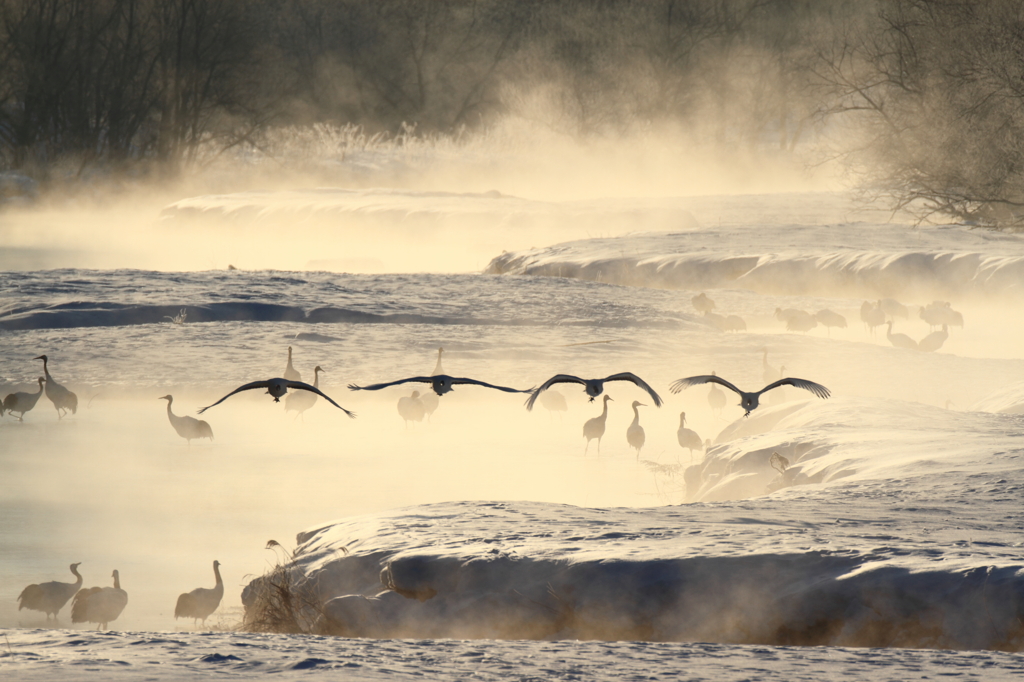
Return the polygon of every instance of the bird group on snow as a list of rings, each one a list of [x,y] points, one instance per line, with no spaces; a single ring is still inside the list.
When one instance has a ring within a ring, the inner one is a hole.
[[[95,623],[98,629],[105,629],[120,616],[128,602],[128,593],[121,587],[119,570],[112,571],[113,586],[82,588],[83,578],[78,569],[82,562],[70,564],[70,569],[77,581],[70,583],[52,581],[28,585],[18,596],[19,608],[44,612],[48,621],[51,615],[56,622],[59,612],[71,600],[71,623]],[[174,618],[192,618],[194,622],[206,620],[219,607],[224,591],[224,585],[219,571],[220,563],[215,560],[213,566],[216,584],[213,588],[199,588],[180,594],[177,600],[174,613]]]
[[[33,409],[44,392],[57,411],[58,419],[62,419],[69,412],[74,415],[77,411],[78,401],[76,394],[54,381],[48,370],[48,357],[44,354],[32,359],[43,361],[44,377],[38,377],[39,389],[37,393],[21,392],[9,394],[4,398],[0,415],[4,412],[19,413],[18,420],[23,422],[24,414]]]

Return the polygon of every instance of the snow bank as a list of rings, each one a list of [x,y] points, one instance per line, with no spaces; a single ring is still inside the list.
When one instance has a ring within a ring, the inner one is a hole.
[[[322,606],[309,619],[311,630],[352,637],[651,640],[842,646],[891,646],[967,649],[1024,647],[1024,571],[1019,563],[973,566],[943,562],[926,547],[878,546],[872,549],[799,548],[792,538],[783,538],[772,552],[771,536],[792,522],[762,514],[760,527],[730,510],[698,507],[635,510],[574,508],[551,504],[467,502],[425,506],[340,522],[300,534],[291,575],[295,592]],[[702,557],[702,536],[717,535],[734,530],[757,549]],[[250,608],[267,578],[251,582],[242,598]],[[803,523],[810,528],[822,522],[809,520]]]
[[[486,269],[487,273],[569,277],[626,285],[690,290],[740,288],[767,294],[800,295],[806,294],[876,297],[961,297],[968,294],[1020,295],[1024,289],[1024,241],[1014,235],[997,235],[956,227],[921,227],[909,235],[907,226],[856,223],[839,225],[791,226],[733,225],[662,234],[644,234],[570,242],[532,250],[504,253],[494,258]]]
[[[530,229],[548,226],[580,228],[581,235],[603,230],[660,229],[680,229],[694,226],[696,222],[682,199],[606,199],[586,201],[549,202],[526,199],[493,191],[482,193],[431,192],[388,188],[366,189],[318,188],[286,191],[257,191],[193,197],[169,204],[161,212],[161,218],[172,224],[214,219],[249,224],[286,222],[290,225],[303,222],[330,221],[337,225],[432,223],[475,225],[489,229]]]
[[[749,498],[791,486],[834,482],[840,480],[891,479],[907,476],[911,470],[916,475],[967,473],[977,467],[1000,471],[1013,464],[991,453],[1021,448],[1015,433],[1017,422],[975,413],[953,412],[925,404],[890,400],[839,397],[827,401],[801,400],[776,407],[760,408],[745,418],[740,418],[722,430],[702,461],[686,472],[687,500],[705,502]],[[774,452],[785,458],[782,469],[770,461]],[[962,437],[965,431],[973,434],[969,440]]]
[[[954,413],[920,404],[862,399],[836,399],[762,408],[724,431],[703,461],[685,474],[690,500],[705,503],[649,509],[591,509],[531,502],[468,502],[428,505],[344,520],[298,534],[295,562],[286,568],[289,583],[313,608],[304,615],[309,629],[348,636],[650,640],[846,646],[893,646],[968,649],[1024,649],[1024,574],[1017,523],[1024,454],[1015,419],[981,413]],[[268,577],[250,583],[242,597],[251,613]],[[786,463],[771,465],[773,452]]]

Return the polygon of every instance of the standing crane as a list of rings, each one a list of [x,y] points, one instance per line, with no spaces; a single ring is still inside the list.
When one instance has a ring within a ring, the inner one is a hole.
[[[77,580],[73,583],[66,583],[54,581],[28,585],[21,593],[18,598],[19,604],[19,610],[26,609],[46,612],[47,621],[52,613],[55,621],[59,612],[78,591],[83,583],[83,578],[77,569],[81,562],[70,564],[70,570]]]
[[[704,443],[696,432],[686,427],[686,411],[680,413],[680,419],[679,426],[677,430],[677,439],[680,447],[689,449],[691,456],[692,463],[694,450],[703,450]]]
[[[314,393],[305,391],[289,393],[285,399],[285,411],[295,411],[297,417],[302,416],[304,421],[303,413],[310,408],[316,403],[318,396]],[[314,378],[313,387],[319,389],[319,372],[325,372],[318,364],[314,370]]]
[[[215,588],[197,588],[187,593],[182,593],[177,600],[174,615],[175,619],[182,617],[186,618],[190,617],[194,619],[194,626],[196,620],[202,620],[205,626],[205,621],[218,607],[222,599],[224,591],[224,585],[219,570],[220,562],[216,560],[212,563],[215,579]]]
[[[891,320],[887,322],[887,332],[886,336],[890,343],[895,347],[915,350],[919,350],[919,344],[907,335],[900,333],[893,334],[892,331],[893,322]]]
[[[44,372],[46,380],[45,393],[54,405],[60,420],[69,410],[72,414],[76,414],[78,402],[77,395],[61,385],[55,382],[48,371],[48,358],[45,354],[32,359],[39,359],[43,360],[44,366]]]
[[[109,623],[117,619],[127,604],[128,598],[127,593],[121,588],[119,580],[119,572],[115,569],[112,574],[114,583],[112,587],[95,587],[80,590],[74,597],[71,614],[73,623],[87,622],[96,623],[99,629],[105,629]]]
[[[208,438],[212,441],[214,438],[212,430],[208,422],[189,416],[179,416],[174,414],[172,410],[173,396],[169,394],[157,399],[167,400],[167,416],[173,428],[179,436],[186,439],[189,446],[192,439]]]
[[[626,435],[629,446],[636,449],[636,458],[639,459],[640,452],[645,443],[645,432],[639,421],[639,416],[638,407],[646,405],[634,400],[632,403],[632,408],[634,412],[634,418],[627,430]]]
[[[607,402],[613,399],[607,393],[603,399],[603,412],[598,416],[586,421],[583,427],[583,435],[587,440],[585,450],[585,456],[589,448],[590,440],[597,439],[598,443],[598,454],[600,454],[600,443],[605,431],[608,412]]]
[[[37,393],[19,392],[7,395],[3,401],[3,409],[10,413],[19,412],[19,421],[23,421],[23,417],[26,412],[33,409],[44,391],[43,385],[45,380],[42,376],[37,379],[39,386],[39,390]]]
[[[302,381],[300,373],[294,368],[292,357],[292,347],[288,346],[288,357],[286,367],[284,371],[283,378],[292,381],[300,382]]]
[[[397,409],[400,415],[403,419],[407,428],[409,421],[422,422],[426,412],[419,391],[413,391],[410,396],[402,397],[398,400]]]

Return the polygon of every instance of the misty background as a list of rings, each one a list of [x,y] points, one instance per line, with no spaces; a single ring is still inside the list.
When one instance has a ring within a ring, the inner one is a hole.
[[[364,183],[357,164],[323,164],[383,146],[436,153],[554,139],[587,146],[622,143],[702,164],[700,154],[729,156],[735,185],[744,183],[744,157],[752,174],[766,162],[806,169],[840,161],[856,186],[921,219],[938,214],[1006,228],[1019,224],[1022,190],[1024,9],[1013,0],[879,0],[875,2],[784,0],[617,0],[613,1],[383,0],[376,2],[321,0],[0,0],[0,171],[3,196],[64,198],[80,193],[187,182],[233,190],[224,165],[304,180]]]
[[[89,586],[118,568],[131,600],[118,628],[171,628],[175,595],[211,581],[210,561],[221,561],[228,589],[216,627],[232,629],[241,617],[240,589],[276,563],[302,528],[358,516],[375,542],[380,515],[396,507],[510,500],[604,510],[677,506],[692,518],[642,526],[653,548],[686,534],[694,553],[714,557],[852,548],[872,567],[878,542],[922,548],[907,564],[955,571],[1016,564],[1019,417],[1024,402],[1017,308],[1024,263],[1018,235],[968,229],[976,224],[1012,231],[1019,226],[1022,11],[1019,2],[709,0],[669,1],[0,0],[0,394],[39,390],[40,354],[48,353],[52,378],[78,393],[80,412],[61,419],[45,395],[21,422],[11,413],[0,422],[5,482],[0,529],[8,549],[0,580],[13,593],[80,560]],[[600,456],[580,431],[601,410],[577,387],[565,391],[566,413],[523,409],[524,397],[461,386],[426,423],[405,424],[396,407],[414,387],[352,393],[347,387],[427,374],[444,346],[446,371],[524,390],[561,371],[592,377],[635,371],[661,390],[667,409],[655,409],[637,386],[616,384]],[[352,421],[323,401],[299,418],[259,391],[240,394],[206,414],[216,439],[191,445],[173,431],[163,395],[173,395],[176,415],[192,414],[246,381],[279,374],[293,349],[297,369],[360,418]],[[834,392],[828,402],[791,390],[747,420],[733,402],[716,414],[707,387],[671,395],[664,387],[679,377],[716,372],[747,388],[762,385],[769,370],[819,381]],[[790,333],[781,313],[790,309],[843,316],[845,326]],[[746,331],[727,334],[696,310],[692,295],[705,289]],[[0,626],[46,624],[39,613],[19,612],[12,596],[0,601]],[[874,327],[863,316],[886,296],[901,299],[907,313]],[[689,533],[713,504],[724,505],[728,529],[698,537]],[[921,313],[924,305],[961,311],[968,322],[938,331]],[[712,444],[704,453],[682,448],[677,430],[684,412],[687,425]],[[770,525],[746,522],[760,514],[794,530],[785,546]],[[625,440],[633,418],[647,430],[642,453]],[[632,556],[627,546],[599,545],[612,559]],[[794,466],[779,472],[768,458],[777,449]],[[926,353],[916,344],[937,334],[945,339]],[[809,545],[806,518],[821,519]],[[976,515],[950,514],[951,500]]]

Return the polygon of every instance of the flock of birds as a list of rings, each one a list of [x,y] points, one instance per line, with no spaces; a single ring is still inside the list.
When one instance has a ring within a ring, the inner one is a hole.
[[[952,308],[950,302],[936,301],[918,308],[918,316],[934,330],[919,340],[915,340],[908,335],[892,331],[896,318],[910,319],[910,308],[892,298],[883,298],[876,301],[864,301],[860,310],[861,319],[869,333],[874,334],[877,327],[887,325],[887,340],[895,347],[928,352],[934,352],[940,349],[948,338],[949,328],[955,326],[964,327],[963,315]],[[832,328],[848,328],[845,316],[828,309],[823,309],[813,314],[806,311],[792,308],[775,308],[774,317],[785,325],[787,331],[805,333],[819,326],[824,326],[830,336]],[[742,331],[747,329],[746,321],[736,315],[723,315],[713,312],[717,304],[703,292],[691,298],[692,305],[707,321],[722,331]]]
[[[538,401],[550,411],[566,411],[566,400],[553,387],[559,384],[580,384],[591,402],[602,396],[602,413],[584,422],[585,454],[594,439],[598,450],[606,429],[610,396],[605,393],[605,383],[628,381],[647,393],[658,408],[664,401],[649,384],[632,372],[621,372],[601,378],[587,379],[568,374],[556,374],[535,388],[517,389],[445,373],[442,364],[443,348],[439,349],[433,373],[363,386],[350,384],[350,390],[374,391],[411,383],[429,384],[430,391],[416,391],[398,400],[398,413],[406,423],[427,420],[439,406],[439,399],[459,385],[474,385],[504,392],[529,394],[525,407],[531,411]],[[76,580],[73,584],[54,581],[28,585],[18,597],[19,609],[38,610],[54,618],[70,600],[72,623],[94,623],[104,629],[121,614],[129,599],[121,584],[118,570],[112,571],[113,586],[82,589],[83,580],[76,562],[69,567]],[[909,309],[890,298],[863,303],[860,317],[872,334],[877,326],[887,325],[887,338],[893,346],[929,352],[940,349],[947,337],[949,325],[963,326],[963,316],[942,301],[920,308],[920,317],[934,327],[942,326],[919,341],[891,330],[896,317],[909,318]],[[826,400],[831,393],[820,383],[784,375],[785,367],[777,370],[769,365],[765,349],[763,359],[765,386],[758,391],[745,391],[714,373],[681,378],[670,385],[672,394],[698,385],[711,384],[707,402],[717,415],[727,404],[726,395],[718,385],[736,393],[746,416],[759,407],[762,395],[780,387],[793,386]],[[313,385],[303,382],[293,363],[292,348],[288,347],[288,360],[282,377],[244,383],[212,404],[198,410],[199,415],[243,391],[263,389],[278,402],[285,397],[285,409],[300,417],[321,397],[353,419],[356,415],[338,404],[319,389],[319,375],[326,370],[316,365]],[[47,354],[33,358],[43,361],[44,376],[38,378],[39,391],[10,393],[0,405],[0,416],[6,411],[22,420],[44,393],[57,410],[59,419],[77,412],[77,395],[55,381],[49,372]],[[218,561],[213,562],[215,588],[198,588],[178,596],[174,617],[205,621],[219,606],[224,591]],[[774,316],[785,323],[789,331],[807,331],[818,325],[846,328],[845,317],[826,309],[813,315],[796,309],[777,309]],[[158,398],[167,401],[167,416],[176,433],[191,444],[191,440],[215,437],[209,422],[173,412],[173,396],[169,394]],[[702,293],[692,299],[695,308],[725,332],[747,328],[739,317],[716,315],[714,302]],[[631,404],[634,416],[625,434],[638,459],[646,439],[638,408],[648,406],[635,400]],[[686,413],[681,411],[677,436],[678,444],[692,454],[711,443],[686,426]]]
[[[426,419],[438,406],[437,400],[458,385],[475,385],[505,392],[530,394],[525,406],[530,411],[538,400],[550,410],[565,410],[565,398],[551,388],[559,383],[580,384],[592,402],[601,395],[604,405],[601,414],[585,422],[583,429],[587,453],[591,441],[596,439],[599,452],[608,414],[608,402],[613,399],[604,392],[606,383],[622,381],[630,382],[649,394],[655,406],[662,406],[663,400],[649,384],[631,372],[622,372],[602,378],[586,379],[567,374],[556,374],[535,389],[516,389],[469,378],[453,377],[443,373],[441,347],[433,374],[364,386],[348,385],[351,390],[377,390],[409,383],[430,384],[434,400],[425,400],[431,393],[415,391],[399,399],[398,412],[406,422]],[[53,581],[27,585],[18,597],[19,608],[39,611],[56,620],[60,611],[71,600],[71,623],[92,623],[102,630],[118,618],[128,603],[128,593],[121,587],[119,571],[113,570],[113,586],[84,588],[78,562],[69,566],[77,580],[72,583]],[[321,366],[314,368],[314,385],[305,384],[292,362],[292,350],[289,346],[287,363],[283,377],[247,383],[235,389],[216,402],[198,411],[204,412],[240,392],[262,388],[278,402],[285,396],[287,409],[301,414],[322,397],[352,418],[356,416],[319,390],[318,383]],[[829,390],[818,383],[791,377],[777,378],[759,391],[748,392],[713,374],[680,378],[669,387],[675,394],[693,385],[712,384],[709,402],[720,410],[725,404],[725,396],[715,385],[724,386],[738,395],[746,416],[759,406],[759,396],[776,388],[788,385],[807,390],[821,398],[829,398]],[[73,393],[53,381],[47,369],[47,356],[42,355],[45,377],[39,377],[40,392],[11,394],[3,403],[7,412],[20,412],[19,419],[34,406],[44,391],[57,408],[59,419],[68,410],[74,413],[78,401]],[[174,611],[175,618],[192,618],[194,622],[205,621],[220,605],[224,589],[218,561],[213,561],[215,587],[198,588],[179,596]],[[174,430],[190,444],[192,439],[214,437],[208,422],[188,416],[176,416],[172,410],[173,396],[169,394],[158,399],[167,400],[167,416]],[[645,443],[645,432],[640,423],[639,408],[647,405],[632,401],[634,417],[626,432],[627,442],[639,454]],[[682,411],[677,436],[680,446],[693,452],[707,446],[694,431],[686,427],[686,414]]]
[[[561,394],[547,390],[557,383],[579,383],[592,400],[602,393],[604,382],[630,381],[650,394],[656,406],[661,406],[661,399],[646,382],[628,371],[600,379],[586,379],[566,374],[555,375],[538,387],[524,390],[495,385],[475,379],[455,377],[445,374],[442,367],[443,349],[439,349],[437,363],[431,374],[364,386],[349,384],[351,390],[376,390],[409,383],[430,384],[431,391],[416,391],[399,401],[399,414],[406,422],[428,420],[439,405],[438,399],[458,385],[472,384],[506,392],[531,394],[525,405],[530,411],[538,399],[551,411],[565,411],[565,400]],[[886,338],[895,347],[928,352],[938,351],[948,338],[950,326],[964,326],[963,316],[947,302],[935,301],[919,308],[919,317],[933,327],[942,327],[918,340],[892,330],[897,318],[909,319],[910,311],[906,306],[891,298],[883,298],[875,302],[865,301],[860,308],[860,317],[872,335],[878,326],[887,325]],[[285,396],[285,410],[295,412],[298,419],[321,397],[353,419],[356,414],[342,407],[319,389],[319,373],[326,371],[319,366],[315,367],[313,385],[302,382],[300,373],[294,368],[290,346],[287,363],[283,377],[250,382],[235,389],[214,403],[198,410],[199,415],[241,392],[262,388],[278,402]],[[25,414],[34,408],[44,392],[56,409],[60,418],[77,410],[77,395],[54,381],[48,370],[48,356],[40,355],[35,358],[43,361],[44,377],[38,377],[39,390],[8,394],[0,405],[0,416],[7,412],[22,420]],[[717,383],[737,393],[747,414],[757,406],[757,396],[781,385],[790,385],[807,390],[820,397],[827,397],[827,391],[813,382],[780,376],[758,393],[745,392],[713,374],[686,378],[673,383],[673,392],[700,383]],[[828,329],[848,327],[845,317],[826,308],[813,314],[801,310],[776,308],[775,317],[784,323],[789,331],[806,332],[820,324]],[[191,440],[203,438],[213,439],[213,431],[208,422],[191,417],[175,415],[172,409],[173,395],[166,395],[168,419],[177,433],[191,444]],[[690,299],[694,308],[717,327],[726,331],[746,330],[746,323],[736,315],[723,316],[714,312],[716,303],[703,292]],[[724,393],[720,399],[714,392],[709,399],[716,414],[725,406]],[[596,424],[584,433],[596,433]],[[640,437],[634,437],[629,443],[640,442]]]
[[[414,391],[398,400],[398,413],[406,423],[427,420],[438,407],[440,398],[461,385],[474,385],[509,393],[529,394],[525,404],[527,410],[532,410],[537,401],[551,411],[566,411],[565,397],[551,388],[559,384],[580,384],[591,402],[603,394],[607,383],[624,381],[632,383],[647,393],[656,407],[660,407],[664,401],[649,384],[632,372],[621,372],[601,378],[587,379],[568,374],[556,374],[535,388],[519,389],[493,384],[473,378],[455,377],[444,373],[442,362],[444,348],[439,348],[434,371],[429,375],[411,377],[364,386],[349,384],[348,389],[372,391],[410,383],[429,384],[431,391]],[[295,411],[298,418],[321,397],[351,418],[356,418],[355,413],[344,408],[319,389],[319,373],[326,371],[318,365],[314,368],[314,385],[303,382],[293,363],[292,348],[288,347],[287,363],[282,377],[250,382],[238,387],[215,402],[197,411],[201,414],[239,393],[262,388],[278,402],[285,397],[285,411]],[[765,374],[767,385],[757,391],[745,391],[715,374],[686,377],[671,384],[670,391],[676,393],[695,385],[713,384],[708,399],[713,411],[719,415],[726,404],[725,394],[716,385],[725,387],[738,395],[746,417],[758,406],[762,395],[776,388],[791,386],[808,391],[820,398],[829,398],[828,388],[815,382],[793,377],[785,377],[774,371]],[[44,391],[57,408],[59,417],[77,408],[77,399],[74,393],[54,382],[47,369],[47,355],[42,355],[45,377],[39,377],[40,390],[36,393],[20,392],[7,396],[2,406],[10,413],[19,413],[19,421],[33,408]],[[173,410],[174,395],[168,394],[158,398],[167,401],[167,417],[175,432],[190,445],[192,440],[206,438],[214,440],[213,428],[207,421],[186,415],[176,415]],[[597,440],[598,453],[605,432],[610,396],[604,394],[602,413],[584,423],[585,455],[592,440]],[[627,431],[627,443],[636,450],[637,460],[646,440],[638,409],[647,405],[635,400],[631,405],[635,416]],[[685,412],[680,414],[680,425],[677,435],[680,446],[693,451],[705,446],[691,429],[685,428]]]
[[[68,602],[72,600],[71,613],[71,623],[94,623],[101,629],[105,629],[120,616],[128,602],[127,592],[121,587],[119,570],[112,571],[113,586],[82,588],[83,578],[78,569],[82,562],[70,564],[70,570],[77,580],[72,583],[52,581],[28,585],[18,596],[19,610],[26,609],[44,612],[48,621],[51,615],[56,622],[59,613]],[[223,597],[224,585],[219,570],[220,562],[215,560],[213,566],[216,583],[214,588],[198,588],[178,596],[175,608],[175,618],[191,618],[195,621],[205,621],[218,607]]]
[[[565,397],[550,389],[559,383],[580,384],[591,402],[604,393],[606,383],[621,381],[630,382],[649,394],[655,406],[660,407],[664,401],[649,384],[632,372],[623,372],[600,378],[587,379],[567,374],[556,374],[536,388],[519,389],[493,384],[473,378],[455,377],[445,374],[442,366],[443,348],[439,348],[435,370],[429,375],[411,377],[364,386],[349,384],[348,389],[372,391],[410,383],[430,384],[431,392],[414,390],[411,395],[400,397],[397,407],[399,414],[405,422],[419,422],[431,415],[437,408],[439,399],[459,385],[474,385],[509,393],[529,394],[525,407],[531,411],[538,399],[551,411],[565,410]],[[726,403],[725,394],[713,384],[722,386],[736,393],[747,416],[759,406],[760,396],[778,387],[791,386],[808,391],[820,398],[828,398],[831,394],[826,387],[815,382],[793,377],[775,377],[759,391],[745,391],[713,373],[679,379],[670,386],[671,392],[676,393],[690,387],[709,383],[713,385],[709,400],[713,410],[720,412]],[[286,396],[286,411],[289,400],[303,399],[302,406],[294,408],[301,414],[320,396],[353,418],[357,415],[338,404],[314,385],[305,384],[293,364],[290,346],[284,377],[251,382],[239,387],[212,404],[197,411],[201,414],[240,392],[262,388],[278,402]],[[168,395],[168,416],[177,433],[188,440],[205,437],[213,438],[212,430],[207,422],[190,417],[177,417],[171,411],[172,396]],[[589,450],[590,442],[596,439],[599,453],[608,415],[608,401],[613,399],[605,393],[602,413],[584,424],[583,435],[586,440],[585,453]],[[645,432],[639,422],[639,407],[647,406],[635,400],[632,404],[634,418],[626,432],[628,445],[636,450],[637,460],[645,442]],[[692,430],[686,428],[684,411],[677,434],[680,446],[694,451],[705,445]],[[315,372],[316,380],[322,368],[317,365]],[[307,393],[288,393],[289,389]],[[767,350],[764,361],[767,367]]]
[[[427,384],[431,390],[415,391],[398,399],[398,413],[406,423],[429,420],[443,396],[461,385],[474,385],[504,392],[529,394],[524,406],[531,411],[538,401],[549,410],[558,412],[567,410],[565,397],[552,388],[559,384],[580,384],[591,402],[602,396],[602,413],[584,422],[585,451],[595,439],[598,451],[606,429],[610,396],[604,392],[606,383],[628,381],[647,393],[657,408],[664,402],[649,384],[632,372],[621,372],[601,378],[587,379],[568,374],[556,374],[535,388],[517,389],[444,373],[441,347],[432,373],[364,386],[349,384],[351,390],[376,391],[409,383]],[[73,584],[54,581],[28,585],[18,597],[19,608],[40,611],[56,620],[58,614],[70,600],[72,623],[94,623],[103,629],[120,616],[129,598],[120,584],[119,571],[112,571],[113,586],[82,588],[83,580],[76,562],[69,567],[76,580]],[[942,326],[919,341],[891,330],[896,317],[909,318],[909,309],[890,298],[863,303],[860,317],[872,334],[877,326],[887,325],[887,338],[893,346],[930,352],[942,347],[951,325],[963,326],[963,316],[941,301],[920,309],[920,317],[934,327]],[[765,386],[758,391],[745,391],[714,373],[678,379],[668,387],[673,394],[698,385],[711,384],[707,402],[717,415],[727,404],[726,394],[718,386],[736,393],[746,416],[759,407],[763,395],[786,385],[805,390],[824,400],[831,395],[827,387],[809,380],[784,376],[785,368],[776,369],[769,364],[765,348],[763,362]],[[285,397],[285,410],[295,412],[298,419],[321,398],[354,419],[356,415],[319,390],[319,375],[326,370],[316,365],[313,384],[305,383],[294,366],[290,347],[283,377],[250,382],[240,386],[213,403],[197,411],[201,414],[243,391],[263,389],[278,402]],[[60,419],[77,411],[77,395],[55,381],[49,372],[47,354],[34,358],[43,362],[44,376],[38,378],[39,391],[10,393],[0,405],[0,416],[6,411],[21,420],[34,408],[44,393],[54,406]],[[180,594],[175,607],[175,617],[205,621],[220,605],[224,588],[217,560],[213,562],[215,586]],[[777,309],[775,315],[792,331],[806,331],[819,324],[829,327],[846,327],[846,318],[825,309],[814,315],[793,309]],[[214,437],[209,422],[172,412],[173,396],[169,394],[158,398],[167,401],[167,417],[177,434],[188,441]],[[646,440],[638,409],[648,405],[635,400],[631,404],[634,416],[625,434],[638,459]],[[677,433],[678,444],[693,453],[711,444],[687,426],[686,413],[681,411]],[[693,299],[694,306],[705,316],[713,316],[714,303],[703,293]],[[719,315],[711,321],[722,329],[739,330],[739,323]]]

